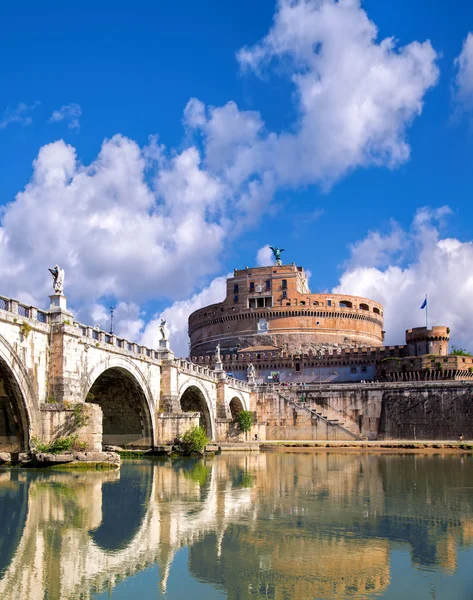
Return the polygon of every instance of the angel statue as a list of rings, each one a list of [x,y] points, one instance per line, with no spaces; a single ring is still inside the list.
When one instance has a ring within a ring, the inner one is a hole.
[[[253,378],[256,376],[256,371],[254,365],[251,363],[250,363],[247,368],[247,377],[248,379]]]
[[[55,265],[54,269],[48,269],[53,277],[53,287],[56,294],[63,294],[65,273],[63,269],[62,269],[57,265]]]
[[[215,354],[215,358],[216,362],[221,362],[220,344],[221,343],[217,343],[216,348]]]
[[[280,248],[276,246],[277,247],[270,247],[274,255],[274,257],[276,261],[276,265],[278,266],[282,266],[281,255],[282,252],[286,250],[284,249],[280,249]]]
[[[168,341],[168,331],[166,323],[167,323],[166,319],[161,318],[161,322],[159,328],[161,336],[161,340]]]

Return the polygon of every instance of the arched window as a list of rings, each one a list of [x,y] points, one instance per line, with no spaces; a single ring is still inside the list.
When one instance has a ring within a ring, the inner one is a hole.
[[[374,307],[373,310],[374,313],[379,314],[380,314],[380,310],[376,307]]]
[[[347,300],[342,300],[344,301],[340,301],[339,306],[342,308],[352,308],[352,302],[351,302]]]
[[[361,311],[362,310],[369,311],[369,306],[367,304],[363,303],[361,303],[359,307]]]

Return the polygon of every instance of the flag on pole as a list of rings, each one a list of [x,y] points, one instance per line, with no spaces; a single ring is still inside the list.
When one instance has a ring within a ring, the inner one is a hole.
[[[427,307],[427,297],[426,297],[423,302],[420,308],[421,309],[423,309]]]

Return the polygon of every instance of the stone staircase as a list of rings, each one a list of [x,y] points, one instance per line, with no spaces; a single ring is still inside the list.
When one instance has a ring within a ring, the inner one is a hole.
[[[308,411],[311,415],[333,427],[336,427],[342,430],[350,437],[355,440],[361,440],[366,439],[361,436],[358,427],[356,423],[350,419],[345,417],[338,412],[328,407],[322,407],[310,399],[310,403],[290,398],[278,391],[279,397],[296,408]]]

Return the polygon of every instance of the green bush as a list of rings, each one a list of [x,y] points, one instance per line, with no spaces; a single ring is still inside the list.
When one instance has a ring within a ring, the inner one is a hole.
[[[78,435],[72,435],[67,437],[59,438],[51,442],[45,444],[36,438],[32,439],[32,444],[37,452],[55,454],[65,453],[73,451],[85,451],[87,448],[87,443],[78,441]]]
[[[202,454],[208,441],[205,431],[201,426],[194,426],[179,437],[178,443],[181,451],[184,455],[190,455],[194,453],[198,453]]]
[[[451,355],[464,356],[472,356],[472,354],[461,348],[457,348],[456,346],[452,345],[452,348]]]
[[[236,419],[239,427],[242,432],[246,432],[250,431],[252,426],[254,422],[254,414],[250,411],[242,411],[238,414]]]

